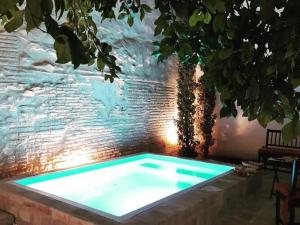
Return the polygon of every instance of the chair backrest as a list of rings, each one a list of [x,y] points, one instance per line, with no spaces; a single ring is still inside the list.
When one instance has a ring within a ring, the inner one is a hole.
[[[266,140],[265,147],[285,148],[294,149],[300,149],[300,137],[294,139],[287,143],[284,142],[282,137],[282,133],[281,130],[267,129]]]
[[[291,174],[291,186],[290,193],[294,193],[296,191],[297,185],[298,169],[298,162],[297,160],[293,160]]]

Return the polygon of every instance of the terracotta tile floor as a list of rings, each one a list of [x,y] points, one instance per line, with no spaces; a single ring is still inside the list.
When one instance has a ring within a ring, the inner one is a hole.
[[[272,182],[273,174],[271,171],[266,171],[263,176],[264,176],[262,188],[259,191],[237,207],[228,211],[224,213],[220,220],[213,225],[275,225],[275,196],[271,199],[269,198],[270,190]],[[280,182],[289,182],[289,174],[283,173],[279,173]],[[300,221],[300,210],[296,209],[296,222]]]

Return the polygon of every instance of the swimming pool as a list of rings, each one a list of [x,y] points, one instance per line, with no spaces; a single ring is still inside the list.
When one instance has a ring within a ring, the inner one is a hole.
[[[228,173],[233,169],[233,167],[222,165],[153,154],[139,154],[131,156],[86,166],[22,179],[13,181],[16,185],[35,191],[81,208],[87,209],[104,216],[117,221],[121,221],[128,218],[165,200],[196,186],[202,185],[211,180]]]

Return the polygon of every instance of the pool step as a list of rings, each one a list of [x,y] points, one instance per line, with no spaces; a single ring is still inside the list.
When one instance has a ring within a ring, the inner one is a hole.
[[[0,225],[13,225],[14,223],[14,217],[13,215],[8,213],[4,211],[1,211],[0,209]]]

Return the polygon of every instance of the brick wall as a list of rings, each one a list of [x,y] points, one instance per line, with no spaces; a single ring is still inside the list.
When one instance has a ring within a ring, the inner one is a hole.
[[[146,150],[153,151],[163,151],[167,143],[166,138],[168,130],[173,121],[176,104],[176,62],[172,59],[164,64],[157,64],[156,59],[151,56],[152,48],[154,14],[147,17],[143,23],[136,23],[133,28],[128,28],[126,22],[110,23],[98,23],[98,29],[102,39],[113,45],[122,72],[119,79],[112,84],[103,80],[103,76],[93,67],[82,66],[74,72],[71,65],[59,65],[55,63],[56,58],[52,48],[53,40],[47,35],[37,31],[27,35],[23,28],[12,35],[1,31],[0,36],[0,173],[2,177],[25,173],[29,174],[44,171],[74,166]]]

